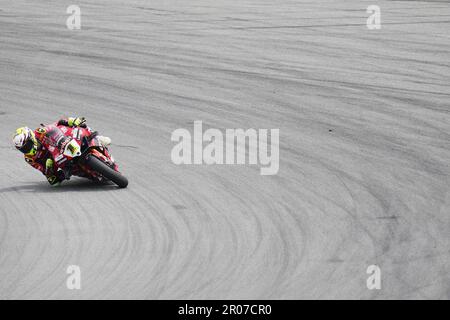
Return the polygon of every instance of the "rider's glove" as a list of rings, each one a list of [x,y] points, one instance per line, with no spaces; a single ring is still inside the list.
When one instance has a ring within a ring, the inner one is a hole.
[[[81,127],[85,126],[86,119],[83,117],[76,117],[78,118],[69,117],[68,120],[68,125],[71,127]]]

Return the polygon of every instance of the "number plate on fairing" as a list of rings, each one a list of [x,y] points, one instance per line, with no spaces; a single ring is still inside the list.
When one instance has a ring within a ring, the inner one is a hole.
[[[76,140],[72,139],[65,147],[63,154],[68,157],[71,158],[73,158],[81,155],[81,150],[80,146],[77,142]]]

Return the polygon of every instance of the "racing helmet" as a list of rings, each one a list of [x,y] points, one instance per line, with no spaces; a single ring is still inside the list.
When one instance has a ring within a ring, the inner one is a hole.
[[[20,151],[26,155],[30,156],[34,156],[36,153],[38,148],[38,144],[34,131],[30,129],[27,127],[22,127],[17,129],[13,137],[13,142],[16,148]]]

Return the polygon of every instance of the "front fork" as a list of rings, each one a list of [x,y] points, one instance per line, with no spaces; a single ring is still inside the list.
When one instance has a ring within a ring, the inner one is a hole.
[[[116,171],[118,171],[118,169],[117,165],[101,152],[98,150],[94,148],[92,148],[89,153],[85,156],[86,159],[93,156],[99,159],[106,164]],[[103,177],[99,175],[94,171],[93,171],[88,167],[81,163],[79,165],[82,170],[89,176],[87,177],[92,177],[96,179],[102,181]],[[105,151],[109,156],[109,154],[106,148]]]

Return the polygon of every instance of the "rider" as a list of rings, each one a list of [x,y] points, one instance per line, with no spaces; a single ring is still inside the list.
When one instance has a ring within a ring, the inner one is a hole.
[[[46,177],[48,181],[52,186],[59,185],[65,178],[64,173],[56,167],[51,154],[43,145],[40,140],[42,137],[42,128],[39,128],[34,131],[25,126],[17,129],[13,137],[13,142],[16,148],[24,154],[25,161],[35,168],[42,172]],[[62,126],[87,128],[86,123],[86,119],[83,117],[67,117],[59,120],[55,125]],[[105,148],[111,143],[111,139],[103,136],[98,136],[98,138]]]

